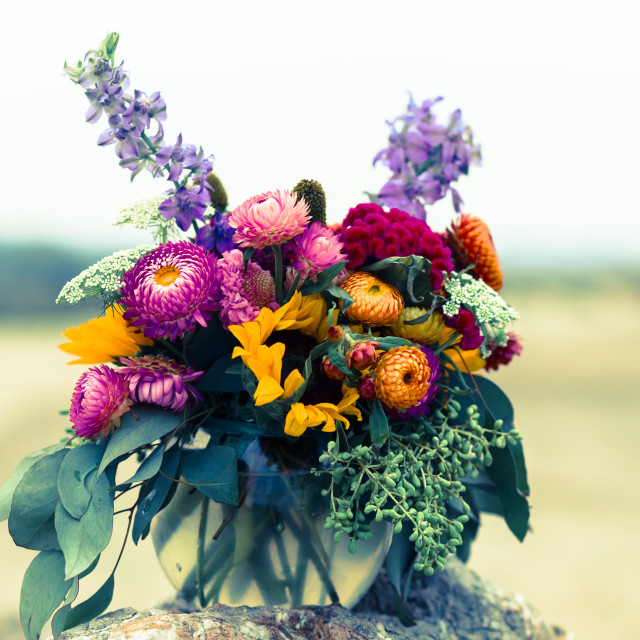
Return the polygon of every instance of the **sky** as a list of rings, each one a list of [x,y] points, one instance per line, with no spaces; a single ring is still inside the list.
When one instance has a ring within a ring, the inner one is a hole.
[[[232,207],[263,191],[292,187],[301,178],[317,178],[326,189],[329,220],[336,221],[386,182],[388,170],[372,166],[373,155],[387,144],[388,120],[403,112],[411,92],[417,101],[444,96],[436,112],[444,120],[457,107],[482,147],[483,162],[457,183],[467,212],[481,216],[489,225],[504,265],[594,264],[606,260],[639,262],[640,214],[633,189],[640,169],[638,116],[640,45],[631,2],[611,0],[605,4],[562,0],[523,3],[510,1],[406,2],[351,1],[191,2],[179,6],[177,2],[12,2],[0,25],[1,88],[0,241],[41,241],[110,252],[148,241],[145,233],[111,225],[120,210],[141,199],[163,193],[166,182],[143,174],[130,183],[128,171],[119,167],[113,147],[97,147],[96,140],[106,123],[90,124],[84,121],[87,102],[82,90],[61,74],[64,61],[74,63],[112,31],[121,33],[115,61],[124,60],[133,87],[149,93],[159,90],[167,103],[166,140],[173,143],[177,135],[215,155],[215,170],[225,183]],[[442,231],[455,215],[449,198],[430,208],[428,223]]]

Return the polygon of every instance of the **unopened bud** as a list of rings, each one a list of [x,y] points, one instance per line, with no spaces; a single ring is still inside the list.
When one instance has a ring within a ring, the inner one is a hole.
[[[328,339],[334,342],[341,342],[344,337],[344,331],[342,327],[338,325],[329,327],[328,332]]]
[[[357,385],[357,389],[359,394],[363,399],[370,400],[375,400],[376,396],[374,380],[372,376],[362,376],[358,381]]]
[[[356,344],[347,354],[347,365],[351,368],[361,371],[370,367],[376,362],[377,358],[376,348],[380,343],[373,341],[363,341]]]
[[[345,379],[346,375],[341,371],[330,361],[328,357],[325,357],[322,362],[322,370],[325,375],[329,378],[334,380],[341,381]]]

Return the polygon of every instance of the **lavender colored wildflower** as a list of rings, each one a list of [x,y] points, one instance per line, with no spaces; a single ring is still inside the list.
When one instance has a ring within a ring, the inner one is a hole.
[[[378,200],[386,205],[404,210],[421,219],[426,219],[425,204],[433,204],[451,192],[453,206],[459,213],[462,202],[460,195],[452,185],[460,176],[468,174],[470,164],[481,162],[480,146],[474,145],[471,128],[463,126],[460,109],[452,113],[446,126],[437,123],[431,108],[443,98],[424,101],[421,105],[417,105],[411,97],[406,113],[388,123],[392,128],[389,138],[389,146],[376,154],[374,164],[381,162],[389,168],[393,174],[377,195]]]
[[[156,161],[161,165],[169,165],[169,172],[168,179],[173,181],[178,180],[184,168],[189,169],[193,169],[197,167],[201,159],[195,146],[191,145],[182,146],[182,134],[179,134],[175,146],[164,146],[156,155]]]
[[[159,209],[163,216],[168,219],[175,218],[177,224],[183,231],[187,231],[193,220],[197,219],[203,221],[205,211],[210,202],[210,195],[208,189],[201,185],[197,185],[190,188],[185,186],[181,186],[169,192],[169,197],[160,205]]]
[[[213,215],[206,224],[199,229],[196,235],[195,242],[209,251],[215,251],[220,254],[226,251],[230,251],[234,249],[235,245],[232,239],[235,229],[230,226],[228,220],[228,215],[218,211]]]

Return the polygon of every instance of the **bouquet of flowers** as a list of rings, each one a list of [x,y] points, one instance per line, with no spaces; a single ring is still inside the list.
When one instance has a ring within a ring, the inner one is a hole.
[[[499,295],[503,275],[487,225],[477,217],[462,213],[441,233],[429,228],[425,207],[450,194],[457,213],[463,200],[452,185],[481,155],[457,110],[446,125],[438,124],[432,109],[437,100],[409,104],[407,112],[390,123],[389,145],[376,156],[393,174],[379,192],[349,210],[341,223],[327,225],[325,194],[317,180],[302,180],[290,190],[275,190],[252,196],[232,209],[209,155],[178,137],[174,145],[164,138],[166,107],[161,95],[128,90],[128,74],[113,61],[118,35],[110,34],[99,48],[65,71],[89,98],[88,122],[108,119],[97,144],[113,145],[121,165],[134,177],[144,169],[169,181],[168,191],[123,211],[118,222],[149,230],[151,243],[108,256],[67,283],[57,301],[72,303],[96,296],[104,314],[66,332],[62,348],[87,366],[71,396],[68,437],[25,458],[0,491],[0,511],[16,544],[39,552],[27,570],[22,587],[20,613],[26,637],[35,640],[51,614],[54,635],[104,612],[112,597],[115,567],[96,594],[75,606],[80,580],[94,570],[111,539],[114,515],[128,516],[127,536],[136,544],[151,532],[161,563],[181,594],[199,603],[354,604],[384,563],[397,596],[399,616],[409,624],[403,604],[414,574],[442,571],[450,553],[466,559],[483,511],[501,515],[519,540],[528,529],[527,480],[520,435],[513,429],[513,409],[506,395],[484,375],[521,353],[520,339],[508,328],[518,315]],[[139,464],[132,475],[118,467],[132,458]],[[172,547],[181,560],[162,558]]]

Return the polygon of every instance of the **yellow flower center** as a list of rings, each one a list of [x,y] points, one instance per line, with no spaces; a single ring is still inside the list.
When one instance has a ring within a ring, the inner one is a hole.
[[[168,286],[172,283],[179,277],[181,272],[173,265],[166,265],[157,270],[154,274],[154,278],[156,283],[163,286]]]

